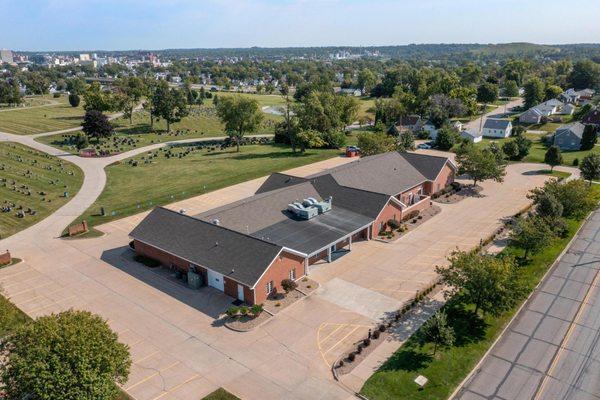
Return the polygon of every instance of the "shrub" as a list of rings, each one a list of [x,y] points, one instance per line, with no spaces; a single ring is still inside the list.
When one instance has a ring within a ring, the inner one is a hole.
[[[240,308],[239,306],[239,311],[241,315],[247,315],[249,311],[249,308],[246,306],[241,306]]]
[[[399,222],[395,219],[389,219],[387,222],[387,224],[390,228],[394,230],[399,228]]]
[[[370,345],[371,341],[369,338],[365,338],[363,341],[363,345],[366,347],[368,347]]]
[[[573,166],[578,166],[579,164],[579,159],[577,158],[575,158],[572,163]]]
[[[379,338],[380,334],[381,333],[377,330],[372,333],[372,338],[377,339]]]
[[[419,215],[419,211],[418,210],[414,210],[410,212],[404,217],[403,216],[403,221],[414,219]]]
[[[321,135],[322,140],[323,140],[328,148],[335,149],[343,148],[346,144],[346,137],[343,132],[335,131],[330,131],[328,132],[323,132]]]
[[[344,366],[344,361],[342,360],[340,360],[338,364],[338,368],[339,366],[340,368]]]
[[[55,93],[57,92],[53,93],[53,98],[60,98],[61,94],[60,96],[60,93]]]
[[[263,311],[263,307],[262,304],[254,304],[251,308],[250,310],[252,314],[254,317],[258,317]]]
[[[359,354],[361,354],[363,350],[363,348],[362,344],[359,344],[357,347],[356,353]]]
[[[356,356],[354,352],[351,352],[350,354],[349,352],[348,359],[351,363],[352,362],[354,361]]]
[[[288,293],[291,291],[295,290],[297,287],[297,283],[290,279],[285,279],[281,281],[281,285],[287,294]]]
[[[226,313],[229,317],[233,317],[236,316],[239,312],[239,308],[234,306],[230,306],[226,311]]]
[[[378,329],[379,329],[380,332],[385,332],[386,328],[385,324],[380,324]]]

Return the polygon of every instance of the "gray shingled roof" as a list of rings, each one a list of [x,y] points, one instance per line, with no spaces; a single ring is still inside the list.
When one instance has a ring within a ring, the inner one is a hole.
[[[356,161],[333,168],[316,175],[323,175],[330,174],[336,181],[339,185],[372,192],[386,194],[392,196],[409,189],[427,180],[425,176],[404,157],[399,152],[390,152],[362,158]]]
[[[424,176],[429,180],[435,180],[447,162],[454,168],[453,164],[445,157],[435,156],[416,153],[410,153],[407,152],[399,154],[404,158]]]
[[[258,194],[274,190],[304,182],[307,180],[305,178],[297,177],[281,173],[272,173],[267,179],[259,188],[255,193]]]
[[[500,129],[505,130],[511,123],[511,121],[502,119],[488,118],[487,118],[484,125],[484,128],[491,129]]]
[[[249,286],[253,286],[282,249],[282,247],[262,240],[238,233],[220,226],[213,225],[190,216],[184,215],[158,206],[130,233],[131,237],[224,275]]]
[[[564,133],[569,132],[581,139],[582,138],[585,127],[585,125],[579,122],[575,122],[570,124],[560,126],[555,132],[555,136],[559,136],[559,135]]]

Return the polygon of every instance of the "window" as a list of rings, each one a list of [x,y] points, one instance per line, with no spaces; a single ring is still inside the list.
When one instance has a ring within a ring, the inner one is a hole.
[[[274,287],[273,281],[269,281],[266,285],[266,291],[267,295],[271,293],[273,291],[273,287]]]
[[[296,279],[296,270],[294,267],[291,271],[290,269],[289,278],[290,280],[295,281]]]

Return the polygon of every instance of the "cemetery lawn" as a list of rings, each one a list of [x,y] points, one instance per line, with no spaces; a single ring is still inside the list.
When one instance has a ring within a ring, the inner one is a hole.
[[[0,132],[25,135],[40,133],[59,130],[75,127],[81,125],[84,112],[82,106],[83,100],[79,107],[74,108],[69,105],[67,96],[63,95],[58,98],[52,98],[52,96],[42,96],[26,99],[26,105],[29,104],[35,108],[2,108],[0,111]],[[40,107],[38,105],[49,104]]]
[[[83,173],[78,167],[68,162],[22,145],[3,141],[0,145],[0,207],[6,207],[10,205],[12,209],[8,212],[0,212],[0,240],[5,238],[40,221],[66,203],[77,193],[83,182]],[[16,217],[19,210],[24,212],[23,218]],[[28,209],[35,211],[35,215],[28,213]],[[63,197],[64,192],[68,192],[69,197]]]
[[[136,148],[147,146],[152,144],[185,139],[219,137],[225,136],[223,126],[216,115],[213,106],[202,105],[193,107],[189,116],[184,118],[179,122],[171,124],[171,132],[167,134],[166,129],[166,124],[163,120],[154,122],[154,127],[150,128],[150,116],[145,110],[134,113],[131,125],[128,119],[118,118],[112,121],[115,128],[115,133],[111,138],[103,139],[99,142],[91,141],[88,147],[95,149],[97,153],[104,152],[111,154],[121,153]],[[73,139],[79,132],[40,137],[35,140],[77,155],[77,150],[73,144]],[[248,135],[273,134],[275,124],[281,117],[266,114],[261,126],[256,132],[248,133]]]
[[[104,223],[187,198],[267,175],[273,172],[282,171],[334,157],[340,154],[340,150],[320,149],[307,150],[304,154],[292,153],[289,147],[270,144],[268,145],[244,145],[238,154],[234,148],[219,150],[194,149],[188,152],[189,146],[167,147],[139,155],[107,167],[107,185],[97,200],[78,220],[86,219],[92,227]],[[101,206],[105,209],[105,216],[100,215]]]

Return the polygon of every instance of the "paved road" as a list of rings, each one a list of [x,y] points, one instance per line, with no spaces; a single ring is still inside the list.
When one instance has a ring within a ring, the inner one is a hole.
[[[596,400],[600,398],[600,210],[595,212],[582,229],[567,251],[547,276],[500,339],[456,397],[461,400],[498,399],[509,400]]]
[[[510,109],[519,106],[523,105],[523,99],[519,98],[519,99],[511,101],[505,105],[500,106],[478,118],[465,124],[464,128],[470,130],[476,131],[478,132],[485,122],[486,118],[502,118],[510,114]],[[508,113],[505,113],[505,108]],[[483,118],[483,122],[481,121]]]

